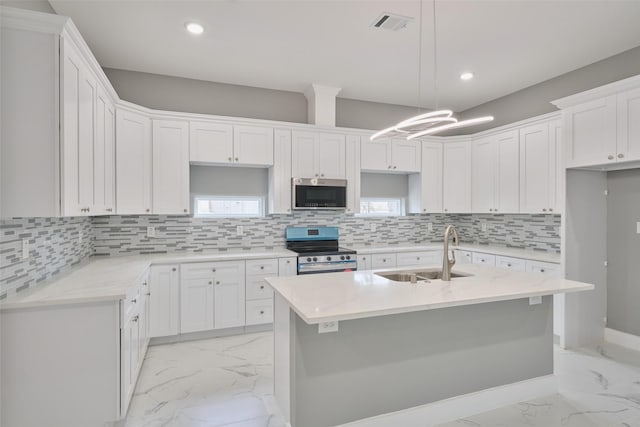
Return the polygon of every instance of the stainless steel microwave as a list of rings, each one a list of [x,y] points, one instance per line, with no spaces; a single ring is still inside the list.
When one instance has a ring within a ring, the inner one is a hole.
[[[347,180],[316,178],[292,178],[292,209],[297,210],[325,210],[346,210],[347,188]]]

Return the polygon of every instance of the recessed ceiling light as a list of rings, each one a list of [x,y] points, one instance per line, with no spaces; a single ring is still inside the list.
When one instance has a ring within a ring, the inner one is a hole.
[[[204,31],[204,27],[200,24],[193,22],[189,22],[185,24],[185,29],[186,27],[187,31],[195,35],[198,35],[203,33]]]
[[[461,80],[466,81],[470,80],[474,78],[474,74],[471,72],[465,72],[461,74],[460,77]]]

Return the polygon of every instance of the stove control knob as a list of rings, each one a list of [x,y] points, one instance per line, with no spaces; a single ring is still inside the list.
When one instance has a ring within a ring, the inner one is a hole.
[[[345,256],[343,255],[341,256],[340,257],[341,260],[345,260]]]
[[[351,259],[349,255],[347,255],[346,258],[348,260],[350,260]]]
[[[331,257],[329,256],[327,256],[326,259],[327,261],[331,261]]]
[[[317,257],[313,257],[313,261],[316,262],[318,260]]]
[[[305,260],[308,262],[311,262],[312,259],[309,257]]]

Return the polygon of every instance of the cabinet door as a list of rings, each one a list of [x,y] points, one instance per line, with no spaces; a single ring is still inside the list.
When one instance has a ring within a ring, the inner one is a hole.
[[[496,256],[494,255],[474,252],[473,254],[472,252],[472,263],[475,264],[486,265],[491,266],[495,266],[496,262]]]
[[[388,253],[386,254],[377,254],[371,255],[371,269],[377,269],[392,268],[396,267],[396,253]]]
[[[589,166],[615,162],[617,158],[616,139],[616,95],[578,105],[564,110],[563,115],[566,126],[565,133],[567,146],[566,155],[566,163],[568,167]]]
[[[98,86],[98,92],[96,108],[96,142],[94,148],[94,187],[95,213],[102,214],[111,214],[115,212],[115,110],[113,105],[104,91]]]
[[[496,267],[518,271],[526,271],[526,264],[525,260],[518,258],[507,257],[501,256],[496,256],[496,262],[495,260]]]
[[[422,142],[421,157],[421,161],[419,209],[411,209],[415,212],[443,212],[443,144],[439,142]],[[412,174],[408,179],[413,180],[419,179]]]
[[[152,179],[151,162],[151,123],[149,118],[143,115],[123,110],[117,108],[116,113],[116,197],[117,213],[122,214],[142,214],[151,212],[151,183]]]
[[[196,263],[194,264],[182,264],[181,269],[180,298],[180,332],[183,333],[214,329],[214,291],[213,278],[216,268],[215,263]]]
[[[291,177],[292,179],[291,144],[291,130],[276,129],[275,131],[273,167],[269,168],[269,182],[268,209],[270,214],[291,214],[292,199],[291,192],[292,188]]]
[[[460,250],[455,250],[456,263],[459,264],[471,264],[472,262],[472,252]]]
[[[469,140],[464,142],[444,143],[444,156],[443,198],[444,212],[449,213],[466,213],[471,211],[471,148]]]
[[[549,149],[550,178],[549,182],[550,204],[550,212],[560,213],[564,211],[566,170],[564,164],[564,157],[563,130],[560,120],[556,120],[549,123],[550,151]]]
[[[233,126],[229,125],[206,122],[191,121],[189,124],[189,160],[194,163],[205,163],[230,164],[234,162],[233,151]]]
[[[345,148],[345,135],[329,134],[320,133],[316,147],[317,170],[321,177],[327,178],[342,179],[346,179]]]
[[[617,101],[618,128],[617,133],[617,151],[616,155],[619,161],[635,161],[640,160],[640,89],[636,89],[617,95]]]
[[[234,126],[233,136],[234,144],[234,161],[240,164],[249,165],[272,166],[274,163],[274,133],[273,128],[248,126]]]
[[[287,258],[279,258],[279,276],[293,276],[297,275],[297,259],[294,257]]]
[[[420,172],[421,166],[420,160],[421,158],[421,145],[419,141],[408,141],[401,139],[394,139],[391,144],[392,152],[392,166],[391,171],[414,173]]]
[[[555,172],[555,164],[550,166],[549,161],[551,156],[549,138],[549,127],[547,123],[530,126],[520,129],[520,213],[548,213],[551,206],[549,190],[551,186],[551,177]]]
[[[496,154],[496,145],[491,137],[481,139],[472,141],[472,208],[472,212],[483,213],[493,212],[495,205],[495,193],[496,175],[495,168],[497,163]]]
[[[382,139],[371,141],[367,138],[363,138],[361,149],[361,169],[364,171],[387,171],[391,169],[391,140],[387,139]]]
[[[180,296],[180,284],[179,267],[176,265],[159,265],[151,267],[151,272],[149,282],[150,291],[149,300],[149,336],[152,337],[176,335],[180,332],[179,326]]]
[[[97,94],[97,82],[88,68],[81,68],[79,93],[78,130],[78,186],[78,205],[82,208],[86,209],[85,214],[90,214],[92,209],[95,209],[94,190],[94,159],[95,129],[96,112],[95,110]]]
[[[346,213],[359,213],[360,211],[361,174],[361,144],[360,137],[353,135],[348,135],[346,138],[345,154],[347,187],[347,200]]]
[[[519,135],[517,131],[512,131],[499,134],[494,137],[496,166],[494,170],[495,178],[494,190],[495,189],[493,212],[506,213],[518,213],[520,209],[520,167],[519,144]],[[551,170],[555,171],[555,167]]]
[[[359,271],[364,270],[371,270],[372,266],[371,255],[365,255],[367,254],[363,255],[357,255],[357,268]]]
[[[318,138],[317,134],[313,132],[304,132],[292,131],[292,154],[291,158],[292,166],[292,171],[293,177],[307,178],[320,176],[316,165],[316,150]]]
[[[231,262],[215,263],[214,282],[215,295],[214,296],[215,305],[214,314],[215,318],[214,325],[216,329],[240,326],[245,325],[245,263],[241,261],[239,262]]]
[[[137,332],[137,325],[128,318],[124,323],[123,327],[121,330],[121,404],[123,407],[127,407],[134,389],[133,385],[134,371],[135,364],[132,359],[133,355],[133,347],[135,342],[134,329],[135,328]]]
[[[189,157],[188,122],[175,121],[153,120],[153,214],[184,214],[189,212]]]

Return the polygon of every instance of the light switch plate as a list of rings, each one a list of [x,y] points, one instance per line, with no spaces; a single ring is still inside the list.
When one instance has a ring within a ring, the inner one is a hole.
[[[29,250],[30,252],[29,243],[29,239],[23,239],[22,242],[22,257],[23,259],[27,259],[29,256]]]
[[[428,224],[427,222],[427,227],[428,231],[433,231],[433,223],[429,222]]]
[[[242,225],[238,225],[236,228],[236,232],[237,236],[243,236],[244,234],[244,227]]]
[[[481,230],[482,232],[486,232],[487,230],[487,222],[481,222]]]
[[[338,330],[338,321],[334,321],[330,322],[322,322],[318,324],[318,332],[320,333],[337,332]]]
[[[529,304],[532,305],[538,305],[542,303],[542,297],[540,296],[529,297]]]
[[[375,223],[371,223],[370,226],[370,231],[372,232],[376,232],[377,228],[377,225]]]
[[[154,226],[148,226],[147,229],[147,237],[155,237],[156,235],[156,231]]]

